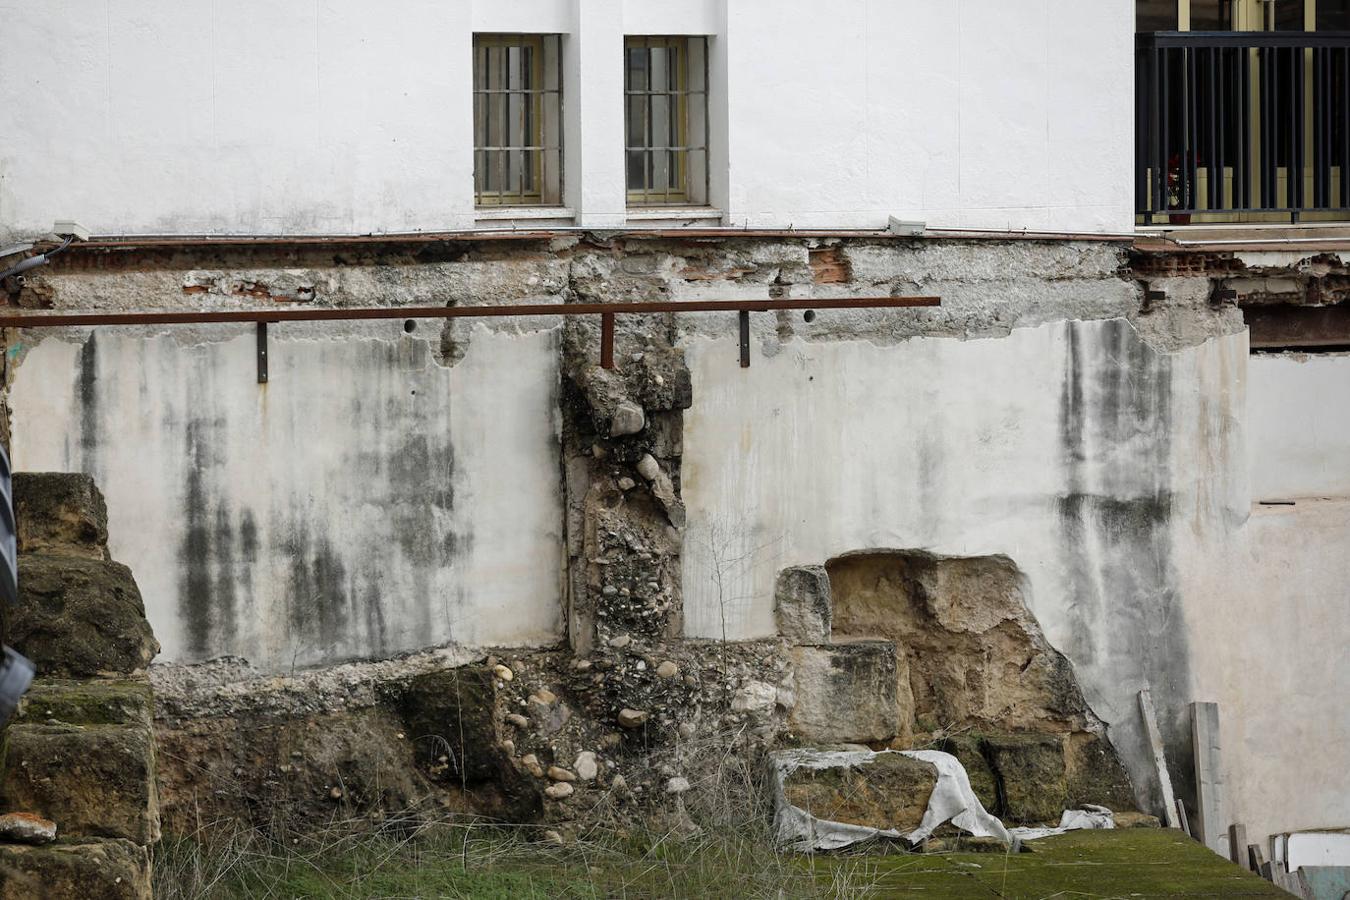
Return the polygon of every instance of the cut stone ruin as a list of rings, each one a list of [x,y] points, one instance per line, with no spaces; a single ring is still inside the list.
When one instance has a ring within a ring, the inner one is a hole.
[[[793,737],[803,744],[860,744],[877,749],[942,751],[959,760],[980,805],[1003,820],[1016,824],[1057,823],[1065,810],[1090,805],[1131,813],[1135,807],[1134,791],[1102,724],[1087,706],[1070,662],[1047,642],[1025,601],[1025,578],[1007,557],[950,558],[919,551],[867,551],[839,556],[825,565],[785,569],[777,580],[776,615],[780,635],[792,645],[795,703],[789,722]],[[838,811],[843,824],[886,833],[912,833],[919,804],[892,797],[881,806],[867,804]],[[835,774],[835,780],[861,777],[856,759],[842,761],[853,775]],[[899,763],[889,762],[874,771],[888,770]],[[862,798],[872,789],[850,792]]]
[[[38,676],[5,729],[0,778],[0,819],[29,827],[5,827],[0,847],[0,898],[41,896],[55,900],[105,898],[150,898],[150,849],[160,838],[152,693],[145,669],[158,650],[131,570],[108,557],[105,501],[92,479],[85,475],[19,473],[12,479],[18,543],[19,603],[4,611],[6,640],[35,663]]]

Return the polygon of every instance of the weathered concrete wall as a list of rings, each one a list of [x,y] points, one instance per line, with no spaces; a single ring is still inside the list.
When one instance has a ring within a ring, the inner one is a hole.
[[[1139,265],[1121,246],[1105,243],[591,238],[292,250],[76,251],[30,280],[21,300],[64,308],[232,308],[255,303],[387,304],[940,294],[941,309],[754,314],[752,367],[739,368],[732,314],[620,317],[617,371],[609,383],[594,372],[595,323],[547,321],[485,327],[274,326],[271,384],[255,385],[252,332],[19,336],[13,386],[15,464],[25,468],[92,468],[109,494],[115,554],[135,565],[157,632],[174,660],[236,652],[269,669],[443,643],[536,644],[560,640],[567,607],[573,650],[616,665],[595,695],[605,714],[646,704],[665,641],[772,638],[775,575],[864,549],[923,550],[956,557],[1005,556],[1027,576],[1025,599],[1053,648],[1064,653],[1140,785],[1153,782],[1138,727],[1135,691],[1149,683],[1164,719],[1173,773],[1184,794],[1190,770],[1186,701],[1220,701],[1232,807],[1253,833],[1348,821],[1343,703],[1350,677],[1336,647],[1344,601],[1345,504],[1302,499],[1346,496],[1337,404],[1347,357],[1250,357],[1237,308],[1213,302],[1215,281],[1185,261],[1154,260],[1146,276],[1168,299],[1143,310]],[[647,410],[640,432],[615,436],[611,414],[622,393]],[[778,717],[779,682],[756,679],[752,695]],[[1271,494],[1298,496],[1298,508],[1253,508]],[[692,406],[681,388],[685,363],[692,373]],[[1310,802],[1309,772],[1327,796]]]
[[[710,35],[712,220],[739,226],[884,227],[890,214],[947,226],[1044,230],[1123,230],[1131,227],[1133,4],[1123,0],[1010,4],[981,0],[839,0],[828,8],[805,0],[386,0],[373,15],[368,4],[339,0],[300,4],[245,0],[139,0],[90,11],[86,0],[51,0],[43,4],[0,2],[9,42],[0,64],[0,106],[9,112],[0,136],[0,233],[43,234],[57,218],[75,218],[99,234],[348,233],[460,229],[474,226],[471,39],[475,32],[544,32],[564,35],[565,200],[578,225],[616,227],[627,221],[624,172],[622,40],[628,34]]]
[[[560,635],[561,500],[557,478],[557,330],[509,334],[479,330],[456,366],[441,365],[436,346],[393,323],[342,339],[287,339],[285,326],[272,326],[269,384],[255,383],[255,334],[146,335],[106,330],[80,340],[50,337],[24,349],[13,390],[15,465],[26,470],[89,471],[107,486],[113,553],[136,570],[165,660],[188,661],[233,653],[271,670],[354,657],[382,656],[450,641],[479,645],[551,642]]]

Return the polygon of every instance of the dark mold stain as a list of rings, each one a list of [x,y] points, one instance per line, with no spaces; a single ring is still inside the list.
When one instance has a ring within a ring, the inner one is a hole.
[[[96,334],[91,333],[81,348],[79,356],[79,374],[76,387],[80,411],[80,436],[81,466],[85,472],[94,473],[93,461],[96,455],[99,442],[98,435],[99,402],[97,391],[97,373],[98,351]]]
[[[1071,635],[1064,649],[1078,667],[1090,665],[1106,677],[1152,687],[1169,749],[1188,756],[1189,741],[1184,702],[1189,683],[1189,657],[1172,554],[1170,529],[1174,499],[1171,492],[1171,359],[1146,347],[1126,321],[1113,320],[1099,323],[1068,322],[1066,372],[1060,399],[1060,451],[1069,490],[1057,500],[1064,563],[1069,576],[1068,615]],[[1133,718],[1112,724],[1111,736],[1128,758],[1142,759],[1144,743],[1138,724]],[[1187,766],[1177,766],[1180,793],[1191,787]],[[1135,782],[1148,783],[1148,773],[1135,766]]]

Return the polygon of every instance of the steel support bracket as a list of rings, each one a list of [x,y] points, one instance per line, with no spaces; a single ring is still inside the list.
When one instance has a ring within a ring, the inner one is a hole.
[[[256,357],[257,361],[257,384],[266,384],[269,378],[268,361],[268,324],[265,320],[256,323],[257,345]]]

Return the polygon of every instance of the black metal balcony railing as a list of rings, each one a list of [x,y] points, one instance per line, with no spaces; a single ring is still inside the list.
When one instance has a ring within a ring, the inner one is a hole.
[[[1350,32],[1162,32],[1137,35],[1136,154],[1136,209],[1145,222],[1187,223],[1195,215],[1206,221],[1268,221],[1274,218],[1350,219]]]

